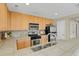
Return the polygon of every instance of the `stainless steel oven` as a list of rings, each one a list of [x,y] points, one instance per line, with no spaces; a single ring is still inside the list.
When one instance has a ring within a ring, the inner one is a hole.
[[[32,40],[32,46],[39,45],[40,43],[40,39],[34,39],[36,40]]]
[[[39,24],[33,23],[29,23],[29,30],[28,34],[29,36],[34,35],[38,35],[39,33]]]
[[[29,29],[28,36],[32,37],[31,38],[31,44],[32,46],[40,44],[40,39],[41,37],[39,33],[39,24],[35,23],[29,23]]]

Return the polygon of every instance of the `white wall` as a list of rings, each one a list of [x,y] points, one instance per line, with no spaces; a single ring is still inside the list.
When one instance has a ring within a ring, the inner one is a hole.
[[[65,40],[70,39],[75,39],[79,38],[79,22],[75,20],[77,19],[74,18],[64,18],[58,21],[57,22],[57,39],[64,39],[62,40],[67,39]]]
[[[70,26],[70,39],[75,39],[79,37],[79,25],[78,21],[72,20],[71,19]]]

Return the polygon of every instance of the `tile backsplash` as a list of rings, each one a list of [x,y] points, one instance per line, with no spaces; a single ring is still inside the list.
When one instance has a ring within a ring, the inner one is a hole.
[[[13,31],[12,33],[12,37],[16,39],[27,38],[28,36],[28,32],[30,31]],[[43,30],[41,30],[39,31],[40,35],[45,35],[45,31]]]
[[[15,38],[19,39],[20,38],[24,38],[28,37],[28,31],[14,31],[16,32],[12,32],[12,37]]]

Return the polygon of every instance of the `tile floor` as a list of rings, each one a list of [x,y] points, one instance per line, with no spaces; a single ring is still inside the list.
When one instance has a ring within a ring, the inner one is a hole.
[[[51,47],[46,48],[39,51],[34,52],[29,48],[21,49],[17,51],[15,45],[15,40],[9,39],[7,40],[5,40],[3,41],[4,45],[3,43],[1,48],[0,46],[0,55],[4,56],[2,55],[11,56],[79,56],[79,39],[75,39],[65,40],[58,40],[56,45],[55,45]]]
[[[12,55],[10,54],[14,55],[12,54],[15,50],[15,40],[9,39],[5,39],[7,40],[2,40],[0,48],[0,55]]]

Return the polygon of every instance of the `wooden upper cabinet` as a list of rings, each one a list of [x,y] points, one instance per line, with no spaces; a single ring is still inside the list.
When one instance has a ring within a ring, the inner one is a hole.
[[[7,29],[7,25],[8,27],[7,23],[8,17],[7,16],[8,12],[6,4],[1,3],[3,4],[1,4],[0,2],[0,31],[6,31]]]
[[[40,26],[39,24],[39,30],[44,30],[45,28],[45,19],[41,18],[39,18],[39,22]]]
[[[11,14],[11,30],[27,30],[28,28],[28,20],[27,20],[25,15],[13,12]]]
[[[33,16],[31,15],[23,14],[15,12],[9,12],[7,8],[7,5],[2,3],[2,5],[0,2],[0,31],[4,31],[13,30],[29,30],[29,23],[35,23],[39,24],[39,30],[44,30],[47,23],[48,24],[54,24],[57,23],[53,20],[51,20],[41,17]]]
[[[12,12],[10,13],[11,15],[11,30],[29,30],[29,23],[35,23],[39,24],[39,30],[44,30],[47,23],[48,24],[53,24],[54,22],[54,20],[47,19],[42,17],[38,17],[30,15],[18,13],[16,12]]]
[[[11,12],[11,30],[29,30],[29,23],[35,23],[39,24],[39,30],[44,30],[47,23],[48,24],[53,24],[54,22],[54,20],[51,20],[40,17],[38,17],[30,15],[24,14],[13,12]]]

